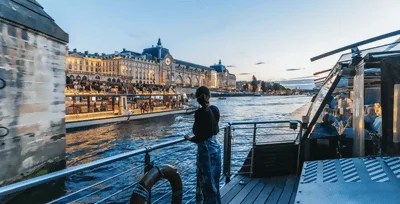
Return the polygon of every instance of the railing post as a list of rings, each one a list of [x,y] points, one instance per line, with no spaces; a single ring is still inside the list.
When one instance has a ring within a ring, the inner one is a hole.
[[[144,174],[145,174],[153,168],[153,164],[151,162],[151,157],[148,150],[147,152],[146,150],[146,153],[144,159]],[[151,204],[151,191],[149,191],[148,194],[149,198],[148,196],[148,201],[147,203]],[[146,149],[148,149],[147,147]]]
[[[253,137],[252,152],[251,160],[250,173],[250,177],[253,177],[254,165],[254,158],[256,146],[256,133],[257,125],[255,122],[254,126]]]
[[[300,130],[298,134],[299,141],[298,142],[298,152],[297,163],[297,167],[296,174],[299,175],[300,175],[301,171],[300,167],[302,163],[302,158],[301,156],[303,151],[302,150],[303,146],[302,135],[303,129],[303,125],[301,125],[300,128]]]
[[[225,175],[225,182],[228,183],[230,182],[230,178],[231,156],[231,137],[232,139],[231,132],[231,127],[230,125],[224,128],[224,146],[223,165],[223,175]]]

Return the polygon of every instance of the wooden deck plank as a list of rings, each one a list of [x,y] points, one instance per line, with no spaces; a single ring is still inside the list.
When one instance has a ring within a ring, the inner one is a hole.
[[[240,175],[239,175],[237,176],[236,176],[228,183],[221,188],[220,191],[221,199],[226,194],[236,185],[241,181],[244,177]]]
[[[286,181],[286,183],[284,187],[283,191],[278,201],[279,204],[287,204],[291,201],[290,200],[295,188],[295,183],[297,183],[297,178],[294,176],[289,176]]]
[[[263,189],[254,202],[253,202],[254,204],[265,203],[265,202],[268,198],[273,190],[275,186],[277,181],[276,178],[270,178],[272,179],[268,179],[265,183],[265,185]]]
[[[251,191],[260,181],[260,179],[251,179],[241,190],[238,194],[234,196],[234,198],[229,202],[233,204],[241,203],[244,199]]]
[[[238,183],[228,192],[223,196],[221,196],[221,202],[224,203],[228,203],[241,191],[250,179],[250,178],[245,177],[240,181],[242,181],[246,184],[240,184],[240,182],[236,182]]]
[[[290,199],[289,204],[294,204],[295,202],[295,200],[297,192],[299,180],[299,178],[297,178],[297,182],[295,182],[294,188]]]
[[[263,189],[268,179],[260,179],[260,182],[252,189],[241,203],[245,204],[249,203],[253,203],[259,195]]]
[[[278,177],[278,180],[275,186],[270,195],[266,201],[265,203],[270,204],[268,203],[274,204],[278,203],[278,201],[284,189],[286,182],[286,177]]]

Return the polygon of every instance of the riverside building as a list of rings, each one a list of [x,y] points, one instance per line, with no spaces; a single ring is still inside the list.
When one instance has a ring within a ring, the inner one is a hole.
[[[175,59],[170,53],[168,49],[163,47],[159,38],[157,45],[145,49],[140,53],[123,49],[119,52],[117,51],[111,54],[100,53],[89,53],[88,51],[80,52],[76,49],[68,52],[66,63],[66,80],[68,85],[79,84],[85,84],[96,82],[101,85],[103,84],[123,86],[142,84],[149,85],[165,86],[192,87],[207,86],[211,88],[222,89],[235,89],[236,80],[236,76],[228,71],[221,61],[217,64],[210,66],[205,66],[181,60]]]

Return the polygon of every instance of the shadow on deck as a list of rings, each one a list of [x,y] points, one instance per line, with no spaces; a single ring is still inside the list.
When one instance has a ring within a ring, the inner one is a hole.
[[[243,203],[288,203],[293,204],[295,198],[297,189],[298,181],[299,180],[297,176],[279,176],[268,178],[251,178],[243,176],[236,176],[235,178],[221,189],[221,199],[223,204],[232,203],[232,204]]]

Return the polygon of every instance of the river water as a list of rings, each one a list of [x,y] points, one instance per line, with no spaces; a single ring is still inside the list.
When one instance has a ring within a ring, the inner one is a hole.
[[[180,138],[185,134],[190,133],[194,115],[179,115],[147,120],[118,123],[68,133],[66,137],[67,141],[67,167],[71,167],[151,145]],[[134,185],[143,173],[143,166],[144,154],[135,157],[127,159],[68,177],[54,194],[58,196],[68,194],[125,171],[129,172],[80,193],[60,202],[70,202],[82,196],[87,196],[75,202],[86,203],[95,203],[115,193],[116,195],[101,203],[127,203]],[[219,108],[221,115],[220,128],[232,121],[257,121],[290,119],[291,113],[312,99],[306,96],[268,96],[266,97],[235,97],[224,100],[212,99],[211,104]],[[152,160],[156,165],[167,164],[175,165],[182,177],[184,198],[184,203],[189,201],[194,195],[194,189],[196,181],[195,174],[195,154],[197,149],[195,145],[187,142],[157,150],[151,153]],[[169,184],[160,181],[152,191],[153,203],[169,203],[171,197]],[[247,139],[235,139],[241,150],[241,155],[233,153],[232,160],[232,165],[241,166],[244,160],[236,159],[247,155],[250,145]],[[223,140],[221,133],[218,139],[222,148]],[[52,199],[50,195],[46,200]]]

